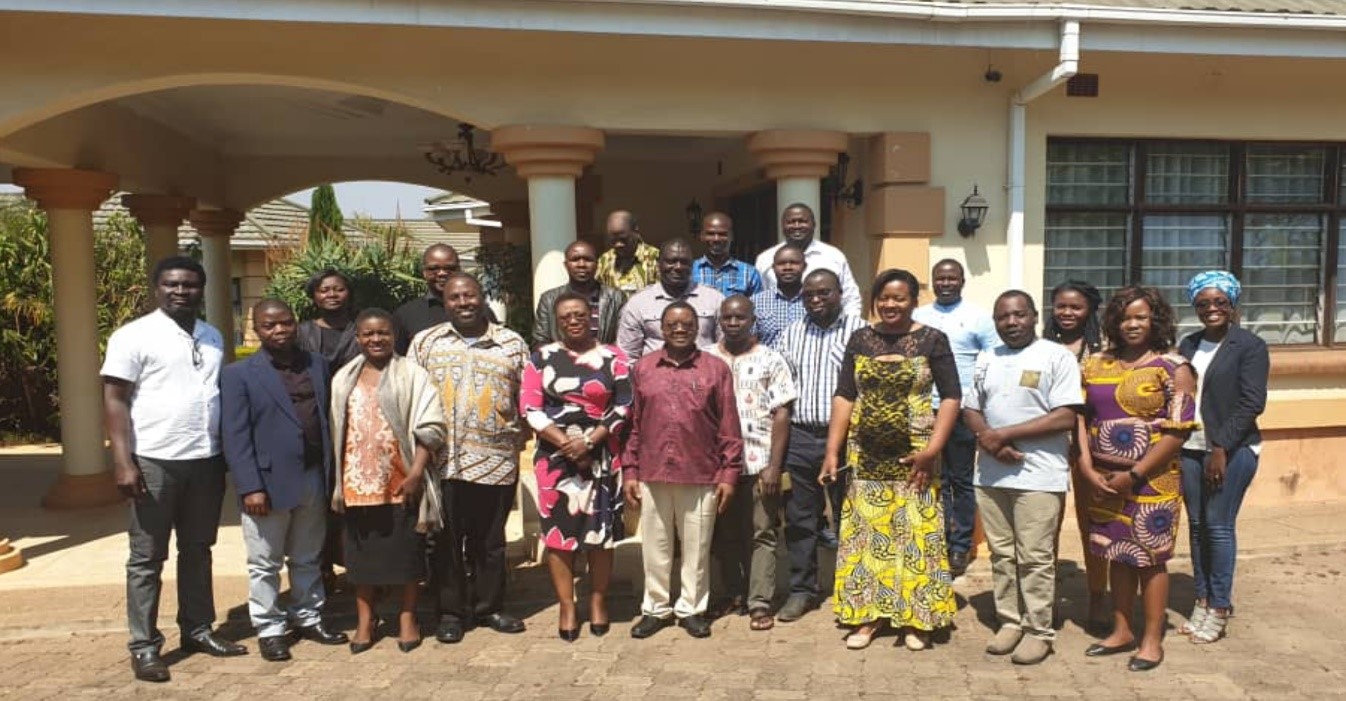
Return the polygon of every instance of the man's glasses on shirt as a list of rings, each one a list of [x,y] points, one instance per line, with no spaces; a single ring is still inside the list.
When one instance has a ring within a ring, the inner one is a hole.
[[[193,364],[196,369],[201,369],[204,363],[204,359],[200,347],[200,340],[196,337],[191,338],[192,356],[192,360]]]

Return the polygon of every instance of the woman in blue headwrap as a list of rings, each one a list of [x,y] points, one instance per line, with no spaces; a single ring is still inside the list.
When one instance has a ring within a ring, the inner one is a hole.
[[[1237,325],[1241,285],[1235,276],[1225,271],[1207,271],[1192,278],[1187,291],[1204,329],[1182,339],[1178,351],[1191,361],[1198,374],[1197,405],[1201,428],[1192,432],[1183,447],[1181,465],[1183,493],[1189,522],[1196,600],[1190,620],[1179,629],[1195,643],[1213,643],[1222,637],[1233,609],[1231,598],[1236,555],[1235,520],[1244,496],[1256,472],[1262,440],[1255,421],[1265,408],[1270,357],[1264,341]]]

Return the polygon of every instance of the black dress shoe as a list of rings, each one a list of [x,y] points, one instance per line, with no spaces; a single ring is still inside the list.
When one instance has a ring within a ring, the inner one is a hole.
[[[591,623],[589,625],[589,629],[591,634],[596,637],[601,637],[607,634],[610,630],[610,623]]]
[[[371,640],[370,641],[360,642],[353,641],[349,643],[349,648],[352,655],[357,655],[372,649],[375,641]]]
[[[248,651],[243,645],[225,640],[210,632],[205,632],[182,640],[181,648],[188,652],[202,652],[215,657],[229,657],[246,655]]]
[[[157,650],[150,649],[133,652],[131,656],[131,665],[136,679],[151,682],[166,682],[170,680],[170,673],[167,665],[160,656]]]
[[[707,619],[700,615],[694,614],[678,621],[678,625],[686,630],[689,635],[695,638],[707,638],[711,636],[711,624]]]
[[[1132,651],[1136,649],[1137,645],[1133,640],[1133,642],[1117,646],[1107,646],[1097,643],[1091,645],[1085,650],[1085,655],[1089,657],[1097,657],[1108,656]]]
[[[966,552],[950,552],[948,557],[951,575],[956,578],[962,576],[966,572],[969,562],[969,554]]]
[[[404,653],[408,653],[420,647],[422,643],[422,639],[419,637],[414,640],[408,641],[400,640],[399,638],[397,645],[399,650]]]
[[[526,630],[526,626],[523,621],[513,616],[503,613],[497,613],[477,618],[476,622],[478,626],[483,626],[488,627],[497,632],[511,634],[521,633]]]
[[[321,621],[311,625],[299,627],[297,630],[298,636],[303,639],[326,645],[339,645],[347,643],[349,639],[345,633],[329,631]]]
[[[292,659],[290,652],[290,641],[288,636],[282,635],[278,636],[271,636],[261,637],[258,639],[259,649],[262,658],[268,661],[286,661]]]
[[[630,633],[632,638],[641,639],[647,638],[655,634],[660,630],[673,624],[673,618],[659,618],[647,615],[643,615],[639,621],[632,627]]]
[[[435,633],[436,640],[442,643],[451,644],[457,643],[463,640],[465,633],[465,627],[461,619],[454,616],[445,616],[441,618],[438,628]]]
[[[580,630],[577,626],[576,628],[570,629],[558,628],[558,637],[562,640],[568,642],[573,642],[579,639]]]
[[[1164,659],[1162,652],[1159,660],[1146,660],[1136,656],[1130,658],[1128,664],[1128,670],[1134,672],[1139,672],[1150,671],[1160,666]]]

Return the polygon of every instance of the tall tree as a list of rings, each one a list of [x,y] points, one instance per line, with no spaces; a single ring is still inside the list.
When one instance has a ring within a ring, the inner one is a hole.
[[[331,184],[323,184],[315,189],[312,195],[311,201],[309,227],[309,236],[311,240],[321,241],[331,239],[341,240],[344,219],[337,201],[334,189]]]

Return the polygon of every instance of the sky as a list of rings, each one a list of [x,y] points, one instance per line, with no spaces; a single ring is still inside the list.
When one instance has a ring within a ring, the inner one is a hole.
[[[361,214],[378,219],[390,219],[398,216],[399,207],[403,219],[424,219],[422,207],[426,198],[444,192],[434,188],[383,181],[359,181],[335,184],[334,188],[344,215],[350,217]],[[306,207],[310,204],[312,189],[307,189],[286,196],[287,199]],[[21,188],[6,184],[0,184],[0,192],[22,192]]]

